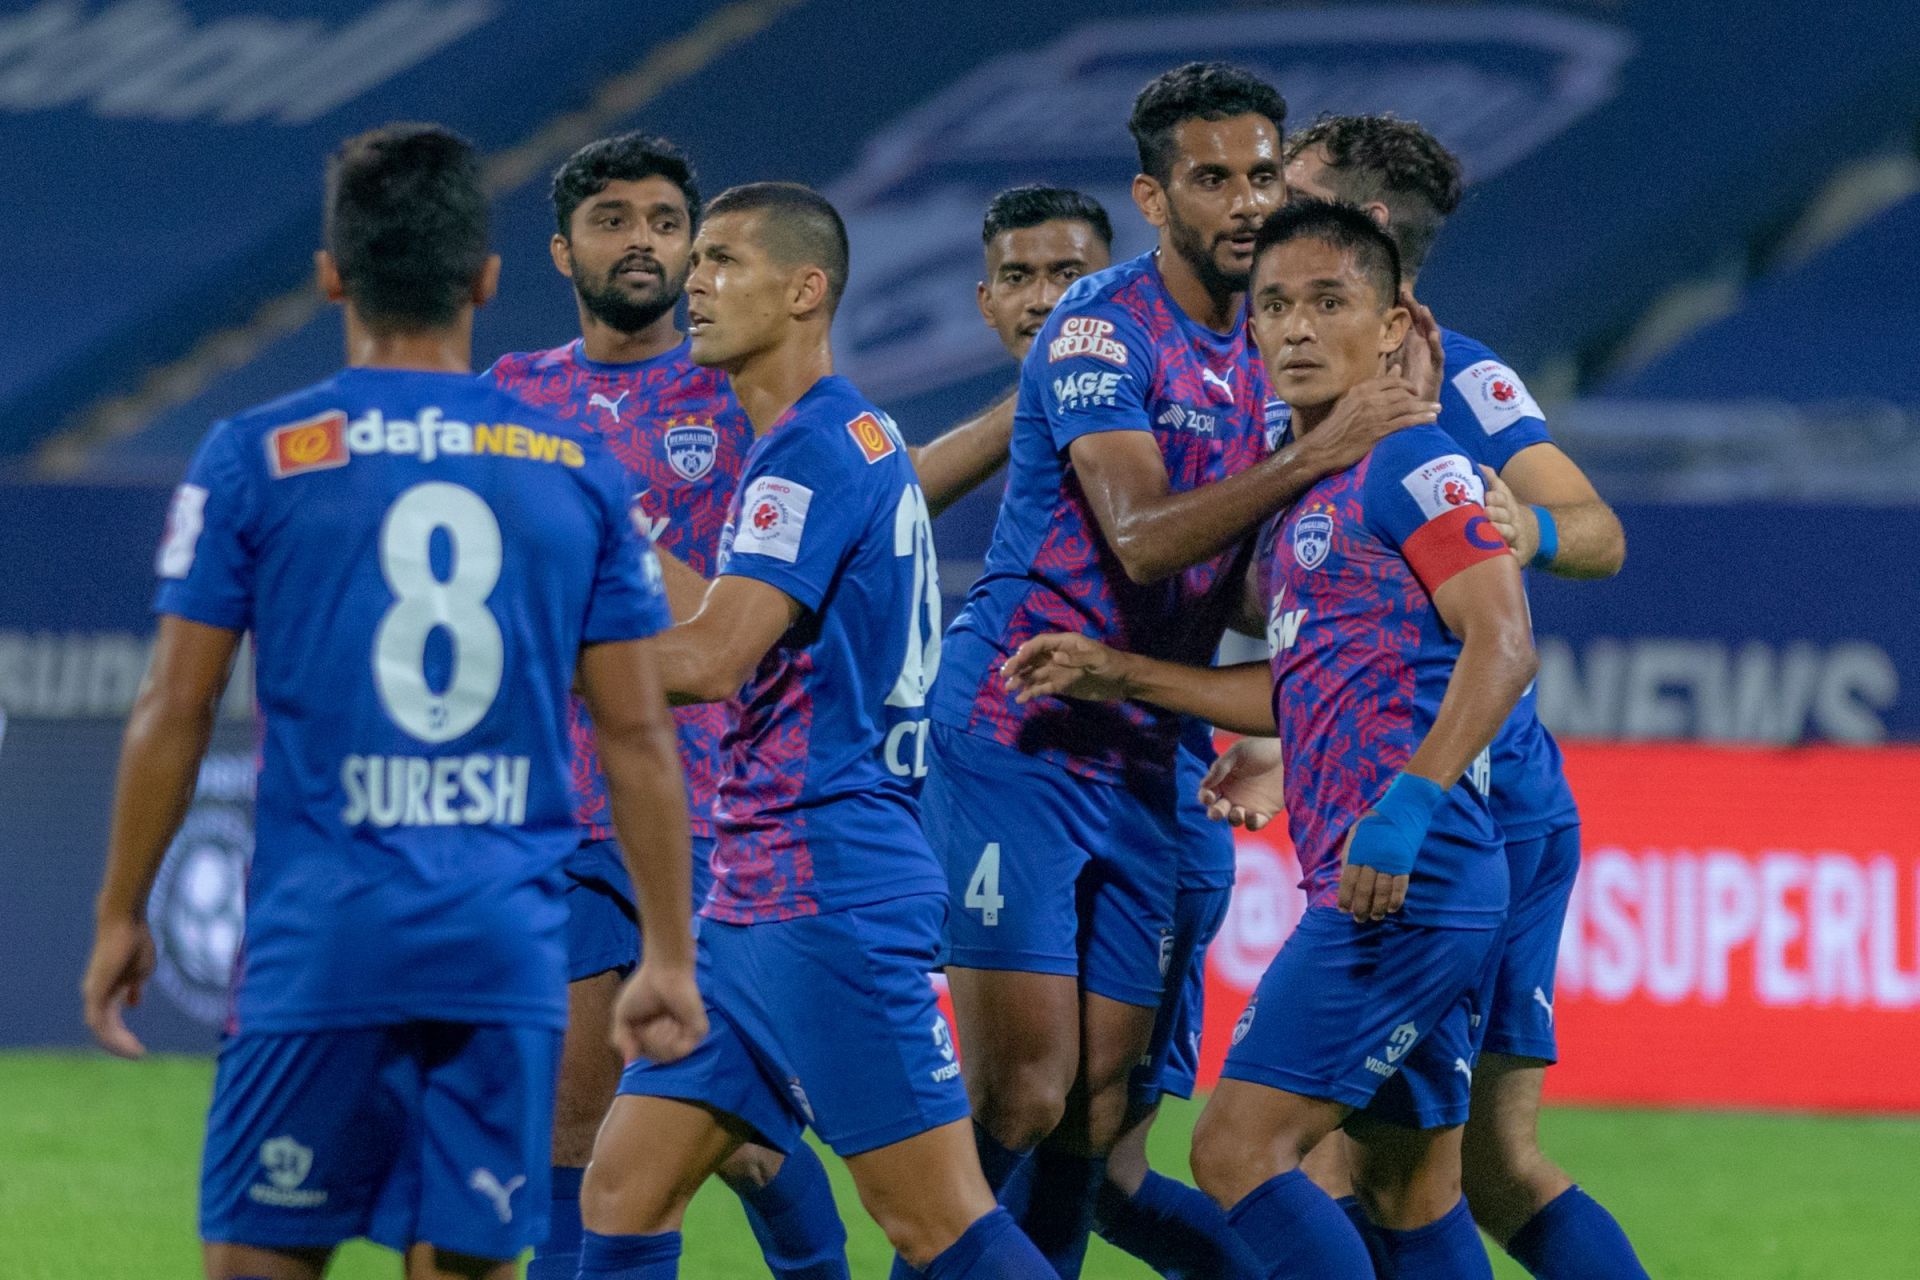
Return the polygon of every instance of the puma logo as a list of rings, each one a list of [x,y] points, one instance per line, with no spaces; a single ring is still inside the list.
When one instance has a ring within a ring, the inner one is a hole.
[[[1229,404],[1234,403],[1234,393],[1231,384],[1224,378],[1215,373],[1210,369],[1202,368],[1201,377],[1204,384],[1210,384],[1219,388]]]
[[[613,418],[617,422],[621,420],[621,404],[630,393],[630,388],[622,391],[618,397],[610,400],[603,394],[596,392],[591,395],[589,401],[589,408],[597,407],[604,408]]]
[[[1542,988],[1536,987],[1533,992],[1533,1000],[1544,1009],[1550,1025],[1553,1023],[1554,1012],[1552,1003],[1547,999]]]
[[[493,1204],[502,1224],[510,1223],[512,1219],[511,1195],[527,1182],[525,1176],[515,1176],[503,1185],[489,1169],[476,1169],[471,1175],[468,1185],[472,1189],[486,1196]]]
[[[1469,1086],[1471,1086],[1473,1078],[1472,1070],[1468,1063],[1462,1058],[1456,1057],[1453,1066],[1455,1071],[1459,1072],[1465,1075]]]

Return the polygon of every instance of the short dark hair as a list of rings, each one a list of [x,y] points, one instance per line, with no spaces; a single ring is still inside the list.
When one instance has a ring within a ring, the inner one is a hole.
[[[637,181],[650,177],[661,177],[678,187],[686,201],[690,225],[697,227],[702,210],[696,175],[686,155],[667,139],[639,132],[631,132],[591,142],[573,153],[554,174],[551,193],[559,235],[570,237],[570,219],[579,206],[615,181]]]
[[[1277,133],[1283,134],[1287,105],[1278,90],[1246,69],[1225,63],[1195,61],[1171,69],[1149,82],[1135,98],[1128,126],[1137,146],[1141,171],[1163,183],[1170,178],[1175,156],[1174,130],[1181,123],[1189,119],[1220,120],[1251,113],[1269,119]]]
[[[1419,271],[1445,219],[1457,209],[1463,194],[1460,161],[1420,124],[1385,114],[1322,117],[1287,141],[1286,157],[1290,161],[1309,148],[1319,148],[1327,159],[1330,181],[1341,199],[1360,206],[1377,201],[1386,205],[1390,215],[1389,233],[1395,239],[1407,270]]]
[[[1014,187],[1000,192],[992,198],[986,210],[982,232],[982,244],[989,244],[1003,232],[1037,226],[1054,220],[1074,220],[1088,223],[1106,246],[1111,246],[1113,234],[1110,218],[1103,206],[1093,197],[1077,190],[1034,184]]]
[[[348,138],[330,155],[326,172],[324,244],[337,266],[346,294],[362,321],[379,332],[412,331],[445,327],[456,318],[488,260],[488,209],[476,151],[467,140],[437,124],[395,123]]]
[[[827,274],[829,285],[829,310],[836,309],[848,280],[850,253],[847,232],[840,214],[824,196],[801,184],[785,182],[755,182],[729,188],[714,199],[706,210],[709,218],[723,214],[762,213],[763,244],[779,261],[817,266]]]
[[[1317,240],[1352,254],[1363,273],[1373,281],[1384,305],[1391,306],[1398,300],[1401,283],[1401,264],[1398,249],[1391,237],[1363,210],[1350,204],[1321,200],[1302,200],[1286,205],[1263,222],[1255,237],[1253,260],[1255,272],[1263,255],[1279,245],[1302,239]]]

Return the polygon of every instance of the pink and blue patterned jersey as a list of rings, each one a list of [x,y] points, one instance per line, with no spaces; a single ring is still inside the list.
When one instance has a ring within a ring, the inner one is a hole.
[[[714,885],[701,914],[736,925],[776,921],[947,889],[946,878],[919,828],[917,796],[925,773],[926,695],[940,660],[940,593],[927,505],[896,426],[842,377],[822,378],[753,446],[721,540],[719,575],[751,578],[779,589],[803,609],[729,705],[715,820]]]
[[[1112,431],[1148,431],[1160,448],[1172,490],[1183,491],[1218,482],[1267,456],[1268,383],[1244,323],[1222,336],[1187,318],[1165,289],[1153,252],[1075,282],[1056,306],[1022,366],[1007,488],[981,577],[948,635],[944,671],[934,690],[933,715],[944,724],[1032,753],[1091,781],[1161,783],[1171,774],[1181,718],[1140,703],[1099,704],[1046,697],[1018,706],[999,675],[1002,662],[1033,634],[1076,631],[1125,650],[1186,663],[1206,664],[1220,641],[1244,560],[1232,550],[1150,585],[1131,582],[1106,544],[1070,461],[1069,446],[1083,435]]]
[[[1482,508],[1483,482],[1452,440],[1435,426],[1419,426],[1388,436],[1354,467],[1321,481],[1267,526],[1261,551],[1276,718],[1287,768],[1287,812],[1311,905],[1336,905],[1343,839],[1353,823],[1376,802],[1431,728],[1461,648],[1432,604],[1432,593],[1462,569],[1510,553]],[[1482,926],[1496,921],[1507,906],[1506,860],[1486,800],[1486,755],[1449,791],[1434,817],[1402,911],[1409,922]]]
[[[1443,329],[1444,365],[1440,415],[1437,423],[1473,461],[1502,472],[1515,455],[1533,445],[1551,442],[1541,410],[1518,376],[1486,346],[1464,335]],[[1492,745],[1490,802],[1495,817],[1511,841],[1533,839],[1578,821],[1577,805],[1565,777],[1560,749],[1538,718],[1536,688],[1530,685]]]
[[[547,418],[471,375],[358,368],[214,427],[176,492],[158,562],[158,612],[253,635],[263,732],[255,838],[235,1020],[239,1029],[277,1033],[422,1019],[565,1026],[565,920],[561,866],[578,845],[567,770],[566,707],[582,644],[643,637],[669,625],[657,561],[631,516],[629,477],[589,432]]]
[[[496,384],[552,416],[583,425],[602,437],[615,458],[633,475],[653,542],[711,579],[721,531],[752,436],[750,423],[734,398],[723,373],[692,363],[686,342],[652,359],[620,365],[586,359],[578,339],[558,349],[505,355],[487,373]],[[675,708],[683,765],[688,780],[691,829],[696,838],[710,837],[720,739],[725,727],[724,709],[717,703]],[[570,722],[577,815],[586,841],[612,838],[609,802],[586,708],[575,698]]]

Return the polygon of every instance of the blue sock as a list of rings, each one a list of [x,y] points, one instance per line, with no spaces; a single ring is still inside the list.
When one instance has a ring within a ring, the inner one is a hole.
[[[526,1273],[526,1280],[573,1280],[578,1271],[583,1228],[580,1206],[580,1189],[585,1170],[579,1167],[555,1165],[551,1167],[550,1225],[547,1239],[536,1247]]]
[[[971,1225],[966,1232],[947,1249],[929,1262],[925,1273],[929,1280],[1055,1280],[1055,1273],[1045,1258],[1021,1232],[1010,1215],[1003,1209],[997,1207]]]
[[[998,1197],[1011,1179],[1027,1164],[1033,1153],[1029,1151],[1015,1151],[1002,1145],[976,1122],[973,1131],[981,1167],[989,1187]]]
[[[1107,1242],[1142,1261],[1167,1280],[1196,1280],[1200,1277],[1255,1280],[1263,1274],[1258,1263],[1215,1202],[1199,1190],[1150,1170],[1138,1190],[1130,1197],[1109,1181],[1102,1186],[1096,1200],[1095,1228]]]
[[[1380,1228],[1371,1221],[1355,1196],[1340,1197],[1336,1202],[1346,1215],[1365,1245],[1378,1273],[1384,1274],[1388,1263],[1385,1253],[1385,1243],[1380,1233]],[[530,1275],[527,1280],[534,1280]]]
[[[1375,1273],[1363,1242],[1334,1201],[1298,1168],[1268,1180],[1244,1197],[1226,1216],[1259,1262],[1264,1280],[1374,1280]]]
[[[676,1280],[683,1237],[678,1231],[647,1235],[604,1235],[588,1230],[583,1232],[578,1277],[582,1280]]]
[[[1539,1280],[1648,1280],[1647,1274],[1622,1228],[1606,1209],[1575,1185],[1544,1206],[1516,1232],[1507,1245],[1507,1252]]]
[[[845,1250],[847,1235],[839,1216],[827,1172],[811,1146],[801,1141],[787,1154],[777,1175],[764,1187],[740,1197],[751,1228],[775,1280],[848,1280],[849,1271]]]
[[[1079,1280],[1092,1227],[1096,1195],[1105,1181],[1107,1158],[1072,1154],[1042,1145],[1032,1160],[1032,1188],[1026,1210],[1017,1219],[1019,1226],[1053,1268],[1060,1280]]]
[[[1464,1196],[1445,1216],[1422,1227],[1406,1231],[1377,1228],[1386,1261],[1378,1274],[1385,1280],[1493,1280],[1492,1268]]]

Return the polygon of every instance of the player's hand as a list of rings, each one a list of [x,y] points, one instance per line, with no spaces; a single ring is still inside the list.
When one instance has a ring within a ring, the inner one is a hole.
[[[1441,406],[1404,377],[1385,373],[1357,384],[1342,395],[1321,425],[1300,440],[1301,453],[1313,459],[1325,474],[1333,474],[1358,462],[1378,441],[1393,432],[1411,426],[1436,422]]]
[[[154,941],[145,920],[103,920],[98,924],[94,944],[82,982],[83,1008],[86,1022],[98,1042],[112,1054],[132,1059],[144,1056],[145,1048],[124,1023],[123,1008],[139,1004],[144,984],[154,971],[156,961]]]
[[[1200,786],[1197,799],[1207,807],[1209,817],[1257,832],[1283,810],[1284,805],[1282,757],[1278,740],[1266,738],[1244,738],[1234,743],[1212,763]]]
[[[1538,519],[1531,506],[1519,501],[1494,469],[1483,464],[1480,468],[1486,483],[1485,508],[1493,525],[1523,565],[1529,564],[1539,547],[1539,528]]]
[[[1373,813],[1369,811],[1349,832],[1342,850],[1343,867],[1338,887],[1338,909],[1350,913],[1356,922],[1379,921],[1403,907],[1410,884],[1410,873],[1391,874],[1374,867],[1354,863],[1351,859],[1355,839]]]
[[[1013,691],[1020,705],[1042,696],[1060,696],[1092,701],[1119,701],[1133,695],[1124,673],[1125,655],[1085,636],[1072,633],[1051,633],[1031,638],[1003,663],[1001,670],[1008,688]]]
[[[1400,348],[1388,358],[1388,371],[1406,380],[1424,400],[1439,401],[1444,367],[1444,347],[1440,329],[1430,310],[1403,287],[1399,301],[1410,313],[1412,322]]]
[[[673,1062],[690,1054],[707,1035],[708,1021],[692,965],[666,965],[644,962],[617,994],[613,1011],[611,1041],[626,1062],[644,1058],[661,1063]]]

